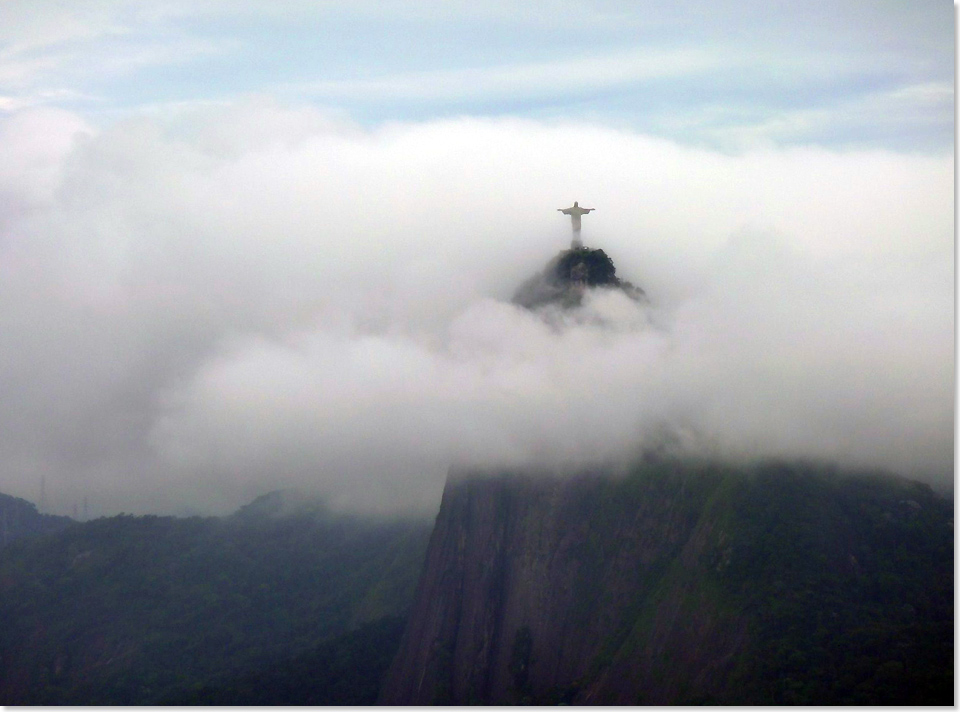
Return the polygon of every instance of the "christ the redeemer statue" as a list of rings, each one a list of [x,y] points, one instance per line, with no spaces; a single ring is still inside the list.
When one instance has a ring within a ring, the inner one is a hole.
[[[579,206],[576,200],[572,207],[564,209],[558,209],[558,211],[571,216],[571,221],[573,236],[571,246],[572,250],[584,246],[580,237],[581,225],[581,216],[596,209],[587,209]]]

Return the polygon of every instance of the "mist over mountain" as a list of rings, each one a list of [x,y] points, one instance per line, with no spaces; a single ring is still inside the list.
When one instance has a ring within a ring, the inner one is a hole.
[[[726,457],[805,456],[878,466],[947,486],[953,469],[953,159],[875,150],[765,149],[730,155],[593,125],[508,119],[449,119],[363,129],[317,110],[252,101],[94,128],[64,110],[34,109],[0,119],[0,151],[15,157],[0,170],[1,378],[7,386],[0,430],[2,478],[10,494],[32,499],[45,475],[50,512],[65,514],[86,495],[93,515],[127,512],[227,513],[265,491],[294,485],[324,495],[334,508],[435,513],[448,466],[591,459],[626,451],[664,431]],[[569,220],[555,209],[576,197],[597,207],[584,221],[584,240],[615,260],[618,274],[642,287],[650,303],[641,304],[613,290],[588,290],[558,329],[510,301],[518,286],[569,242]]]
[[[495,211],[464,204],[417,212],[401,200],[389,206],[398,229],[373,241],[358,197],[356,233],[337,210],[287,200],[304,176],[271,193],[262,181],[275,165],[334,181],[322,154],[359,151],[338,165],[364,176],[381,150],[404,152],[406,134],[346,135],[309,119],[285,145],[211,145],[145,124],[127,127],[134,143],[111,155],[121,131],[72,144],[51,194],[10,223],[48,240],[9,241],[7,252],[28,267],[44,255],[55,270],[18,269],[13,283],[47,329],[34,329],[25,306],[4,302],[21,342],[1,366],[25,375],[13,391],[24,409],[6,466],[24,488],[41,471],[52,499],[76,498],[89,489],[135,506],[216,511],[246,495],[248,502],[229,517],[108,516],[10,544],[0,555],[0,685],[8,698],[27,704],[127,704],[618,703],[946,703],[952,700],[952,504],[917,478],[947,491],[952,468],[951,328],[942,309],[953,290],[940,224],[919,244],[893,237],[882,248],[799,240],[779,232],[739,229],[712,244],[629,242],[635,227],[592,221],[590,246],[562,250],[565,224],[508,245]],[[675,148],[617,134],[593,139],[666,161],[684,161]],[[517,131],[558,136],[571,127],[466,125],[491,142]],[[143,176],[159,182],[118,202],[143,146],[154,146]],[[942,169],[936,162],[901,166],[919,185]],[[450,241],[466,220],[491,243]],[[69,361],[42,346],[51,339],[72,349]],[[254,494],[295,483],[299,493]],[[430,241],[416,221],[437,220]],[[383,248],[382,263],[359,248]],[[82,270],[93,246],[98,267]],[[732,158],[723,170],[748,170]]]
[[[701,704],[952,704],[954,700],[954,485],[956,434],[956,11],[943,2],[755,0],[556,0],[547,3],[332,0],[313,2],[0,2],[0,705]]]

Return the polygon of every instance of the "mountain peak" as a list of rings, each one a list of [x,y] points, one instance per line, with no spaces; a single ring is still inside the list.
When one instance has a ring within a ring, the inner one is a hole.
[[[613,261],[603,249],[576,246],[559,253],[547,263],[543,270],[520,285],[512,300],[516,304],[531,309],[553,304],[566,308],[580,306],[585,290],[592,288],[621,289],[629,298],[639,301],[646,299],[644,291],[631,283],[620,279],[616,274],[616,268]]]

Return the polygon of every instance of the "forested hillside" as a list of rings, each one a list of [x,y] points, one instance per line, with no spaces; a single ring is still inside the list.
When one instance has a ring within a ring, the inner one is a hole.
[[[336,515],[317,507],[292,507],[277,494],[265,497],[228,518],[187,518],[124,515],[76,524],[56,534],[13,543],[0,554],[0,699],[9,704],[155,704],[297,656],[371,622],[403,615],[410,602],[431,525],[426,522],[376,520]]]
[[[953,700],[953,502],[924,485],[881,474],[840,472],[806,463],[769,463],[746,467],[652,458],[626,469],[597,467],[566,478],[530,472],[452,474],[436,521],[380,520],[331,513],[315,503],[274,492],[226,518],[114,517],[73,524],[58,532],[21,539],[0,550],[0,699],[9,704],[147,704],[312,705],[393,703],[768,704],[951,704]]]
[[[0,493],[0,548],[23,537],[30,537],[58,531],[66,527],[74,521],[68,517],[40,513],[34,504],[23,499]]]

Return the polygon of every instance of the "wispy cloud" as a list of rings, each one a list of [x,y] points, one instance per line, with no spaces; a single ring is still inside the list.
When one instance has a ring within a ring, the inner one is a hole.
[[[101,3],[90,3],[85,6],[76,6],[72,10],[41,1],[36,3],[2,2],[0,8],[0,60],[5,61],[70,44],[87,43],[106,37],[124,35],[130,33],[130,28],[119,22],[115,14]]]
[[[0,91],[3,95],[0,110],[10,111],[31,106],[56,103],[72,103],[107,97],[90,87],[100,87],[119,77],[134,75],[148,67],[177,65],[228,52],[237,46],[232,40],[193,36],[165,23],[167,16],[162,13],[138,12],[136,6],[118,2],[91,3],[65,9],[48,5],[49,13],[40,12],[33,4],[0,3]]]
[[[675,134],[698,134],[711,143],[733,150],[743,150],[768,146],[814,142],[828,136],[831,144],[852,146],[882,143],[896,147],[902,143],[915,147],[918,132],[930,136],[929,147],[938,148],[951,141],[954,110],[954,86],[941,82],[926,82],[837,98],[817,106],[777,107],[718,105],[699,107],[697,111],[666,118]]]
[[[9,95],[0,95],[0,113],[10,113],[33,107],[53,104],[74,103],[90,103],[100,100],[97,96],[62,88],[51,90],[39,90],[29,94]]]
[[[351,78],[319,81],[296,85],[295,89],[328,100],[360,100],[365,101],[402,100],[492,100],[516,97],[534,97],[555,94],[567,95],[607,90],[618,86],[655,79],[675,78],[733,67],[729,59],[705,50],[688,48],[674,50],[638,49],[550,61],[491,66],[400,73],[373,78]]]
[[[482,3],[259,2],[94,0],[71,4],[34,0],[0,4],[0,111],[54,103],[72,109],[91,96],[98,100],[87,109],[102,116],[180,102],[222,101],[253,93],[279,96],[294,103],[306,101],[351,113],[365,125],[466,114],[584,119],[727,148],[773,141],[843,144],[856,133],[880,146],[951,149],[952,117],[945,115],[942,101],[910,88],[947,86],[952,80],[952,33],[942,28],[951,15],[933,4],[876,3],[867,11],[861,3],[845,0],[819,4],[813,13],[806,3],[726,0],[705,4],[691,0],[642,3],[582,0],[559,0],[518,8],[507,2]]]

